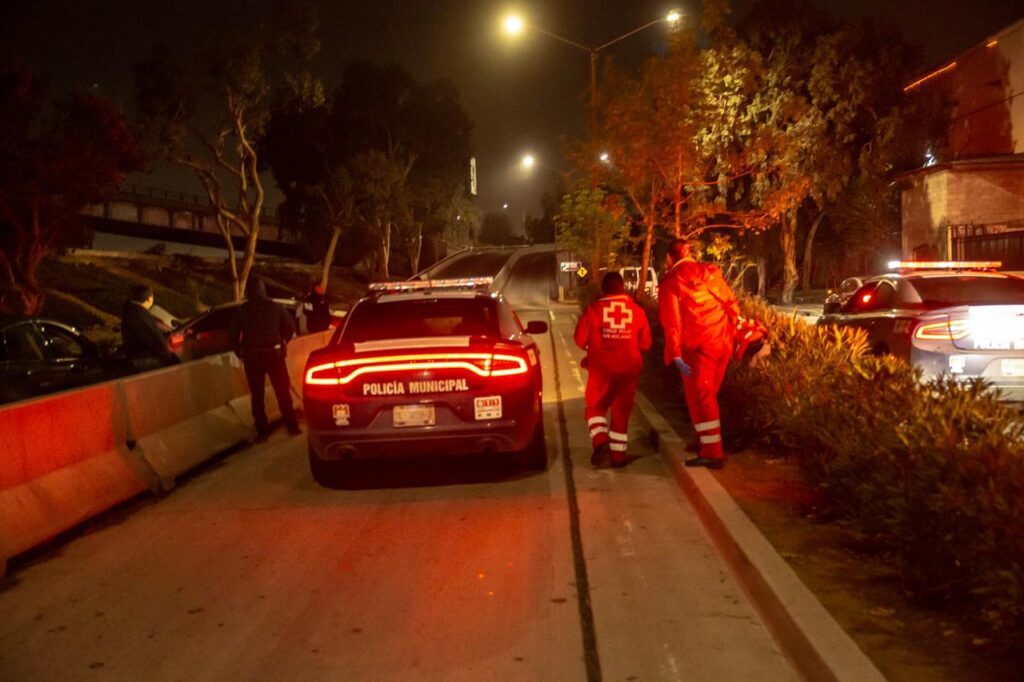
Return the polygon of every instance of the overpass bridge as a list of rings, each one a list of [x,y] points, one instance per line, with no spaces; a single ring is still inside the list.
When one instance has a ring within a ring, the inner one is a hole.
[[[206,256],[226,256],[223,238],[216,224],[215,212],[207,197],[184,192],[127,183],[110,200],[87,207],[83,213],[88,234],[85,243],[78,245],[108,251],[144,251],[160,245],[164,252]],[[299,258],[306,255],[295,236],[283,228],[275,207],[265,211],[261,220],[261,238],[256,251],[262,255]],[[244,239],[236,235],[233,240],[237,249],[244,249]]]

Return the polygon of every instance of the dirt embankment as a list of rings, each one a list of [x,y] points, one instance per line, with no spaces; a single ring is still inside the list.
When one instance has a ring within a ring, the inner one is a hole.
[[[156,303],[179,319],[186,320],[213,306],[231,301],[234,296],[229,270],[223,260],[167,255],[112,255],[78,251],[74,254],[48,258],[40,267],[38,275],[47,295],[41,316],[71,324],[100,343],[116,343],[122,305],[135,285],[146,285],[154,290]],[[264,278],[271,296],[285,298],[300,297],[319,276],[319,266],[269,260],[259,262],[254,271]],[[326,294],[335,308],[347,308],[366,292],[366,281],[346,268],[335,268]]]

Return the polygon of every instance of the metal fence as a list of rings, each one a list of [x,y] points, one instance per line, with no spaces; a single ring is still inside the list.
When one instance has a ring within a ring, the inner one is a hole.
[[[952,246],[952,257],[956,260],[997,260],[1002,262],[1005,269],[1024,270],[1024,221],[1013,221],[1005,223],[984,225],[953,225],[949,227]]]

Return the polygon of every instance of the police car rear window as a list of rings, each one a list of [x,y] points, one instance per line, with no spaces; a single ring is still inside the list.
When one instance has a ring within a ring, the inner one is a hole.
[[[499,326],[496,304],[493,300],[472,298],[444,300],[431,299],[398,301],[385,303],[370,303],[358,306],[353,310],[345,328],[343,341],[354,343],[386,339],[449,336],[470,336],[499,337]]]
[[[919,278],[910,282],[926,307],[933,308],[964,305],[1024,304],[1024,280],[1013,277],[1002,277],[960,275],[956,276]]]

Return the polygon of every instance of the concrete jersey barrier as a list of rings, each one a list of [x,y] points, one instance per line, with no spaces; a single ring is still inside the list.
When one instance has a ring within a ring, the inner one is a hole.
[[[128,424],[120,382],[106,383],[18,403],[0,409],[0,567],[1,575],[6,558],[30,549],[83,521],[148,489],[149,485],[142,465],[129,452],[127,445]]]
[[[148,490],[158,492],[171,489],[177,476],[245,440],[251,429],[250,397],[240,362],[233,354],[222,354],[164,369],[0,407],[0,576],[7,558],[19,554],[132,497]],[[301,388],[302,373],[308,353],[327,344],[331,331],[296,338],[289,346],[288,363],[293,389]],[[275,419],[279,412],[269,385],[266,390],[268,415]]]

